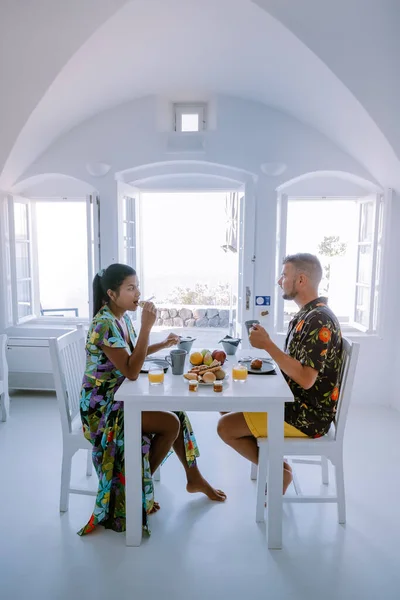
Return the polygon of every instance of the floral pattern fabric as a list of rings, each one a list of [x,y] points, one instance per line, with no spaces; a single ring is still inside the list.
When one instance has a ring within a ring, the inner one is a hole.
[[[342,360],[342,338],[339,322],[334,314],[327,305],[327,298],[320,297],[304,306],[290,322],[284,350],[292,357],[299,361],[305,366],[309,366],[318,371],[315,384],[307,391],[284,374],[294,396],[294,402],[285,404],[285,421],[292,425],[310,437],[319,437],[327,433],[335,416],[339,394],[339,384]]]
[[[124,416],[123,403],[114,401],[114,395],[124,380],[123,374],[116,368],[103,351],[101,347],[126,348],[130,352],[135,347],[136,335],[129,316],[123,315],[130,340],[130,347],[127,346],[121,326],[109,308],[105,305],[93,319],[88,333],[86,347],[86,367],[81,391],[80,410],[84,436],[93,444],[92,458],[99,480],[99,486],[93,513],[88,523],[78,533],[82,535],[92,532],[97,524],[118,531],[125,531],[125,485],[124,462]],[[149,454],[152,436],[142,435],[142,485],[143,527],[150,534],[147,515],[154,506],[154,490],[149,461]],[[183,433],[188,466],[195,465],[199,452],[189,419],[185,413],[177,412]]]

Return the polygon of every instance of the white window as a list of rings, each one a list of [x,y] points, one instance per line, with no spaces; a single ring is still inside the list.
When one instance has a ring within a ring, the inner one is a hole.
[[[14,321],[23,322],[30,318],[34,315],[33,302],[32,269],[32,242],[31,209],[29,201],[18,197],[15,201],[9,200],[10,233],[9,233],[11,257],[11,261],[14,266],[11,276],[12,286],[12,300]]]
[[[384,205],[382,196],[374,196],[359,201],[358,208],[359,233],[357,243],[357,258],[356,287],[354,311],[354,322],[359,325],[362,330],[370,332],[376,330],[378,325],[378,313],[381,273],[381,264],[382,250]]]
[[[136,262],[136,201],[135,197],[129,196],[124,196],[122,205],[123,213],[122,211],[123,227],[123,262],[135,268]]]
[[[298,198],[281,195],[278,200],[278,227],[277,274],[282,271],[282,260],[285,255],[301,252],[309,252],[318,256],[323,267],[323,277],[319,291],[320,295],[328,296],[330,305],[344,328],[355,328],[367,333],[374,333],[378,327],[383,229],[383,198],[380,194],[360,199],[350,198]],[[280,331],[284,331],[293,315],[299,310],[293,301],[283,301],[279,289],[277,295],[276,327]]]
[[[11,246],[10,241],[9,214],[9,209],[7,197],[0,198],[0,240],[1,246],[0,283],[0,307],[2,304],[2,315],[0,315],[0,320],[4,320],[4,326],[10,326],[13,322],[13,308],[12,285],[12,277],[10,251]],[[2,289],[4,294],[1,294]]]
[[[174,104],[174,129],[178,132],[198,132],[203,131],[206,127],[206,104]]]
[[[87,198],[67,199],[41,199],[9,198],[9,231],[11,262],[11,276],[13,304],[13,324],[19,324],[28,319],[47,317],[88,319],[91,314],[92,279],[99,268],[99,199],[93,196]]]

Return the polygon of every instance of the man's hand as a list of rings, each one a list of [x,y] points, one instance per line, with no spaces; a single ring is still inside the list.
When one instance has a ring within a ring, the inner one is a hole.
[[[249,339],[251,345],[256,348],[261,349],[267,350],[267,348],[271,340],[269,335],[265,329],[259,324],[255,324],[250,330]]]
[[[164,340],[163,345],[164,348],[168,348],[175,345],[179,343],[180,339],[179,336],[173,333],[170,333],[166,339]]]

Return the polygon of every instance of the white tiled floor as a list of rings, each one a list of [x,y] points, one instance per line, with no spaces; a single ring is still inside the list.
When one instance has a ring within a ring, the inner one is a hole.
[[[183,472],[174,456],[163,466],[161,483],[157,485],[157,497],[163,509],[151,519],[153,534],[138,548],[126,548],[124,535],[101,530],[83,539],[75,534],[91,514],[93,497],[71,496],[69,512],[61,516],[58,511],[61,439],[56,402],[51,394],[14,395],[9,422],[0,424],[0,596],[1,600],[116,599],[144,600],[158,598],[177,600],[269,598],[276,600],[316,598],[346,600],[351,598],[392,600],[400,598],[400,525],[399,510],[400,414],[383,408],[353,408],[349,418],[345,454],[348,512],[348,521],[345,527],[337,525],[335,506],[326,505],[286,505],[284,509],[284,550],[268,552],[265,541],[265,527],[256,525],[254,519],[255,485],[249,480],[249,465],[220,442],[215,431],[217,416],[213,414],[191,414],[202,453],[200,465],[205,475],[229,494],[225,505],[210,504],[205,498],[190,496],[185,492]],[[319,485],[317,468],[303,466],[300,475],[305,487]],[[83,455],[76,457],[73,478],[85,483]]]

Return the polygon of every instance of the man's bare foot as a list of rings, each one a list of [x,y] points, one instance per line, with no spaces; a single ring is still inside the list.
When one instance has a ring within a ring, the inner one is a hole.
[[[283,464],[284,469],[285,469],[292,473],[292,468],[285,460]]]
[[[210,500],[220,502],[224,502],[227,498],[226,494],[222,491],[214,488],[200,475],[200,476],[187,483],[186,489],[190,493],[204,493]]]
[[[283,470],[283,494],[284,496],[293,479],[292,470],[293,469],[286,469],[286,466]]]
[[[153,507],[149,510],[147,514],[153,514],[157,512],[161,508],[159,503],[155,501],[154,502]]]
[[[284,496],[293,479],[292,470],[292,468],[286,463],[284,463],[285,466],[283,470],[283,494]],[[265,489],[265,494],[267,494],[267,485]],[[267,502],[265,502],[265,507],[267,506]],[[285,468],[287,464],[288,468]]]

